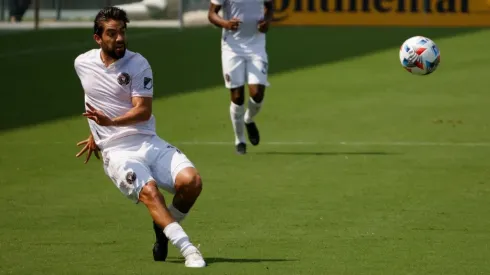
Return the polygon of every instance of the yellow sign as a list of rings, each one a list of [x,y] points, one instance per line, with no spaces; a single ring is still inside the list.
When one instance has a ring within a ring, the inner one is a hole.
[[[490,26],[490,0],[273,0],[275,5],[274,20],[276,25],[349,25],[372,26],[380,25],[403,26]]]

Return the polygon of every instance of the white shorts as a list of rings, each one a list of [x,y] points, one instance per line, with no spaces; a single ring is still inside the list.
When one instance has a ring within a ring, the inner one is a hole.
[[[268,58],[265,52],[249,54],[238,54],[234,52],[224,50],[226,51],[222,51],[222,64],[223,76],[225,81],[225,85],[227,89],[235,88],[249,84],[259,84],[269,86],[268,77]]]
[[[109,176],[118,189],[127,197],[136,203],[139,203],[139,193],[146,184],[151,181],[155,181],[159,187],[173,194],[175,193],[175,178],[182,169],[190,167],[194,167],[193,163],[178,149],[155,135],[132,135],[121,139],[116,145],[103,152],[104,164],[104,170],[107,176]]]

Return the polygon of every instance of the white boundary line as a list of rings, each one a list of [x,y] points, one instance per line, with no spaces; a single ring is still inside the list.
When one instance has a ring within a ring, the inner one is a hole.
[[[431,147],[490,147],[490,143],[480,142],[481,143],[475,142],[402,142],[404,141],[396,142],[380,142],[358,141],[354,141],[326,142],[304,141],[273,141],[269,142],[262,142],[261,145],[280,146],[317,146],[321,145],[338,146],[393,146],[424,147],[422,146]],[[191,145],[213,145],[217,146],[222,145],[233,145],[233,142],[211,141],[188,141],[184,142],[177,142],[174,144]]]
[[[377,146],[400,147],[490,147],[490,142],[410,142],[406,141],[392,142],[382,142],[354,141],[326,142],[304,141],[272,141],[270,142],[261,142],[260,145],[273,146]],[[178,145],[212,146],[233,146],[234,142],[216,141],[183,141],[179,142],[170,142],[171,144]],[[71,142],[63,141],[41,142],[37,141],[18,142],[14,141],[8,141],[4,142],[0,141],[0,145],[52,145],[56,144],[61,145],[61,144],[65,145],[71,144]]]

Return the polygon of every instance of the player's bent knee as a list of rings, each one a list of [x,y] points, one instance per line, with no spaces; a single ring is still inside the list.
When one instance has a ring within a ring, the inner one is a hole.
[[[197,169],[190,167],[188,167],[179,172],[175,180],[175,187],[177,191],[182,190],[182,191],[191,192],[197,195],[201,193],[203,186],[202,179],[197,170]]]
[[[236,104],[241,106],[242,105],[244,104],[245,99],[244,90],[244,86],[239,86],[241,87],[232,88],[230,89],[231,101]]]
[[[139,194],[139,200],[145,204],[150,204],[160,200],[161,193],[159,191],[155,182],[151,181],[152,182],[147,183],[141,190]]]
[[[263,101],[265,93],[265,86],[260,84],[256,84],[258,85],[251,85],[249,86],[250,92],[250,96],[256,103],[260,103]]]

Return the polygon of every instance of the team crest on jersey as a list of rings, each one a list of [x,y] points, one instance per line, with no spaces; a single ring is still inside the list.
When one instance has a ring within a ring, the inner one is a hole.
[[[144,88],[148,90],[152,89],[153,87],[153,83],[152,78],[146,77],[144,77]]]
[[[130,82],[130,77],[128,73],[123,72],[118,75],[117,80],[119,84],[124,86],[129,84]]]
[[[133,184],[136,179],[136,174],[133,172],[131,171],[127,173],[126,176],[126,182],[129,184]]]

